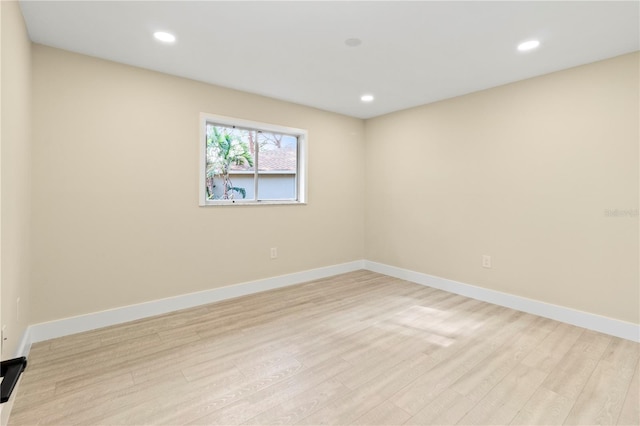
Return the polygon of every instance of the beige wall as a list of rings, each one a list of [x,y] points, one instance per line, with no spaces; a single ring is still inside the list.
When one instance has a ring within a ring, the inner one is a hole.
[[[32,323],[39,322],[359,259],[367,259],[639,324],[638,217],[607,217],[605,211],[638,209],[639,57],[636,53],[365,121],[40,46],[33,46],[33,220]],[[231,208],[198,208],[198,115],[200,111],[309,129],[309,204],[305,206],[270,206]],[[485,270],[480,264],[482,254],[492,255],[494,268]],[[277,245],[280,258],[272,262],[268,250]]]
[[[366,232],[365,255],[367,259],[639,324],[639,282],[638,217],[606,217],[605,210],[638,210],[639,176],[639,54],[636,53],[384,116],[366,121]],[[492,255],[493,269],[481,268],[481,255]]]
[[[33,141],[33,323],[56,319],[263,278],[362,259],[364,235],[364,124],[362,120],[79,55],[35,44],[33,52],[34,112]],[[309,129],[308,206],[198,207],[199,116],[200,111],[281,125]],[[279,259],[269,260],[269,247],[278,246]]]
[[[2,230],[0,267],[2,310],[2,324],[7,326],[2,353],[2,359],[13,357],[22,334],[29,323],[30,237],[30,186],[31,164],[30,154],[31,122],[30,110],[31,106],[31,45],[18,4],[14,1],[1,1],[1,68],[1,152],[1,226]],[[18,320],[16,300],[21,297],[19,316]]]

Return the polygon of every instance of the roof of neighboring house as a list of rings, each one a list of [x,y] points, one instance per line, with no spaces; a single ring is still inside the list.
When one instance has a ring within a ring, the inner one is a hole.
[[[264,149],[259,152],[259,170],[264,171],[295,171],[297,168],[297,154],[295,149]],[[231,170],[239,171],[251,169],[245,165],[240,166],[236,165],[232,165]]]

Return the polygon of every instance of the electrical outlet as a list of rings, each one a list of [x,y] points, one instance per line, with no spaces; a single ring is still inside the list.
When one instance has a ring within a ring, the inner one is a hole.
[[[270,250],[270,258],[272,259],[276,259],[278,256],[277,247],[272,247]]]
[[[491,260],[491,256],[489,255],[483,255],[482,258],[482,267],[487,268],[491,268],[492,266]]]

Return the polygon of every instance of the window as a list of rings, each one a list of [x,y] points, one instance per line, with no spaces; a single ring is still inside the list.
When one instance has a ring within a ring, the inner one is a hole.
[[[305,179],[305,154],[307,132],[303,130],[201,113],[200,205],[255,204],[287,204],[304,203],[306,190]]]

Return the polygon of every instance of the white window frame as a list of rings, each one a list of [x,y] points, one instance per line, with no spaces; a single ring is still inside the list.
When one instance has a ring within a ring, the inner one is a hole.
[[[199,206],[248,205],[298,205],[307,203],[307,144],[308,134],[307,130],[260,122],[206,113],[200,113],[200,126],[199,149],[200,153],[199,200]],[[207,124],[214,124],[223,126],[253,129],[296,136],[298,140],[297,155],[297,175],[296,187],[297,195],[295,200],[246,200],[242,199],[224,200],[206,200],[206,128]]]

